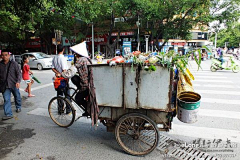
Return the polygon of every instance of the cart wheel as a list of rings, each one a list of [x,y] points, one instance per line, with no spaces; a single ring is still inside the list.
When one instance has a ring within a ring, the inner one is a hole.
[[[118,143],[123,149],[125,151],[130,154],[139,156],[148,154],[154,150],[158,144],[159,136],[158,128],[157,127],[155,123],[151,119],[146,116],[142,114],[136,113],[131,113],[121,117],[118,121],[115,130],[115,136]]]
[[[71,126],[75,119],[75,110],[72,105],[69,101],[68,99],[61,97],[55,97],[50,100],[48,107],[49,114],[51,118],[58,126],[63,127],[67,127]],[[66,107],[69,106],[69,108]]]

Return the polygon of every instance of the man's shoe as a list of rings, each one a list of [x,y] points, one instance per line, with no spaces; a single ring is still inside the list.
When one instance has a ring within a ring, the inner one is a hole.
[[[6,116],[2,117],[2,120],[7,120],[13,118],[13,116]]]
[[[82,116],[87,117],[90,115],[86,112],[85,111],[82,115]]]
[[[21,112],[21,109],[19,108],[17,109],[16,110],[17,113]]]

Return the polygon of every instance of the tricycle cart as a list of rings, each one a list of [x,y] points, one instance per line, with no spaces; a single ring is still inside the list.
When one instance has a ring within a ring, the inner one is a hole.
[[[128,64],[121,64],[111,67],[106,64],[97,64],[92,66],[94,78],[94,82],[96,89],[96,95],[99,108],[99,118],[100,122],[107,127],[107,131],[111,132],[115,132],[115,136],[118,143],[127,153],[134,155],[145,155],[151,152],[157,147],[160,136],[159,135],[159,131],[168,131],[171,127],[172,118],[176,115],[176,105],[173,94],[177,87],[173,87],[173,72],[165,67],[158,65],[156,67],[156,71],[146,71],[139,66],[132,66]],[[49,113],[54,122],[63,127],[68,127],[75,121],[81,117],[75,118],[76,110],[73,106],[75,92],[70,96],[71,102],[65,97],[56,97],[51,100],[49,104]],[[64,106],[69,105],[72,109],[72,114],[68,114],[64,113],[64,110],[59,112],[59,105]]]

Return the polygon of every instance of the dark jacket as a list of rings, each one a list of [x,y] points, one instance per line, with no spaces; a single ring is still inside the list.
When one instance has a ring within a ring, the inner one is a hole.
[[[10,62],[10,61],[6,64],[2,61],[0,61],[0,83],[4,83],[7,76],[7,71],[8,67],[10,63],[9,72],[7,80],[7,84],[6,88],[14,88],[16,85],[16,83],[20,83],[21,81],[21,71],[19,66],[17,62],[13,61],[11,61],[11,65]]]

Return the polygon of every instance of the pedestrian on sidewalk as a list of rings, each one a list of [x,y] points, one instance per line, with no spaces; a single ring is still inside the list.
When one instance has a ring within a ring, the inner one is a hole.
[[[22,67],[21,65],[22,69],[22,76],[23,80],[27,83],[27,88],[26,86],[25,92],[29,93],[28,94],[28,97],[35,97],[35,95],[31,94],[31,87],[34,82],[32,78],[29,76],[34,74],[33,73],[30,69],[30,68],[29,64],[28,66],[29,60],[27,56],[24,56],[22,60],[22,65],[21,63]]]
[[[15,100],[16,110],[17,113],[21,112],[21,96],[19,90],[21,79],[21,72],[20,67],[19,67],[17,62],[13,61],[10,60],[10,52],[7,50],[2,50],[1,55],[2,59],[0,62],[0,90],[3,95],[4,101],[4,106],[3,104],[4,112],[5,116],[1,119],[3,120],[7,120],[13,118],[13,115],[11,105],[11,92],[13,95]]]
[[[52,70],[55,74],[56,78],[60,78],[62,77],[62,73],[68,70],[68,67],[67,60],[65,59],[63,54],[64,50],[63,46],[60,43],[57,47],[57,49],[58,55],[54,56],[53,60],[52,61]],[[67,99],[71,100],[70,99],[70,97],[66,95],[70,95],[70,89],[69,91],[68,87],[65,87],[66,88],[56,89],[57,91],[57,96],[61,96],[65,95]],[[67,105],[66,110],[66,114],[69,114],[71,111],[71,107]],[[68,86],[68,80],[67,79],[66,84]]]

